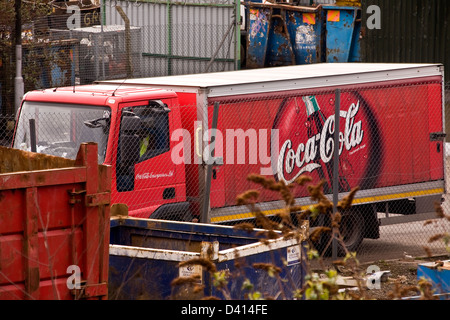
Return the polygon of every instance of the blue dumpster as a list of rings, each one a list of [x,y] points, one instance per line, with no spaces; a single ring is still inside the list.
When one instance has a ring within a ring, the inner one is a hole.
[[[325,62],[359,62],[361,57],[360,52],[361,11],[360,7],[323,6],[326,29],[326,53]]]
[[[280,4],[263,4],[255,2],[246,2],[245,7],[249,14],[248,33],[247,32],[246,68],[257,68],[277,66],[306,64],[322,62],[323,58],[323,20],[321,7],[302,7]]]
[[[272,11],[270,8],[260,7],[249,7],[248,39],[247,42],[247,53],[246,64],[247,68],[260,68],[265,67],[266,55],[268,45],[270,24]]]
[[[361,62],[360,43],[361,21],[361,8],[357,6],[341,6],[331,5],[312,7],[304,7],[277,3],[277,4],[253,2],[245,2],[245,9],[248,14],[248,24],[246,45],[246,68],[257,68],[288,65],[296,65],[327,62]]]
[[[269,67],[291,65],[295,65],[296,63],[293,47],[287,27],[287,23],[285,19],[285,11],[278,9],[273,9],[272,11],[268,42],[268,48],[266,58],[266,66]]]
[[[306,270],[304,244],[307,227],[302,228],[302,240],[277,238],[266,243],[261,241],[261,236],[256,230],[251,232],[235,229],[229,226],[214,225],[146,219],[128,218],[111,218],[108,293],[109,299],[134,300],[199,299],[206,296],[214,296],[220,298],[226,298],[214,284],[212,274],[206,268],[196,264],[183,265],[184,262],[202,258],[207,252],[217,271],[228,274],[228,290],[232,299],[244,299],[247,291],[242,285],[246,280],[251,282],[255,291],[259,291],[267,297],[292,299],[295,290],[302,288]],[[281,288],[275,277],[257,267],[258,263],[262,265],[271,264],[280,268]],[[195,291],[192,285],[171,285],[174,280],[192,279],[193,274],[198,285],[203,285],[203,290]]]
[[[322,10],[306,11],[303,9],[294,10],[294,8],[286,11],[287,19],[286,17],[287,26],[293,45],[296,63],[297,65],[304,64],[318,63],[322,62],[324,45],[323,32],[323,14]]]
[[[450,260],[441,261],[442,264],[440,265],[435,262],[431,262],[423,263],[419,264],[417,270],[417,279],[418,281],[422,278],[428,281],[432,286],[433,293],[436,297],[447,301],[450,297]]]

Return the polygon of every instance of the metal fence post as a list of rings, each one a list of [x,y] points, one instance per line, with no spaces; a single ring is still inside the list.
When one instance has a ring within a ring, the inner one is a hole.
[[[333,172],[333,219],[337,212],[337,208],[339,189],[339,149],[340,113],[340,89],[336,89],[335,94],[335,119],[334,142],[334,149]],[[332,258],[335,259],[337,258],[337,244],[336,233],[333,227],[332,233],[333,237],[332,244]]]
[[[212,120],[211,133],[211,142],[210,147],[212,144],[212,150],[208,148],[208,157],[206,160],[206,173],[205,192],[202,205],[203,206],[201,218],[201,223],[210,223],[210,218],[209,214],[210,208],[210,195],[213,165],[215,164],[214,155],[215,142],[217,125],[218,120],[219,104],[220,103],[216,102],[214,104],[213,116]]]

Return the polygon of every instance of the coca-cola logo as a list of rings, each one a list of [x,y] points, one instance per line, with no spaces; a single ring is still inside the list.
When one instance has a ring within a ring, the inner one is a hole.
[[[322,131],[309,138],[306,143],[300,143],[295,151],[292,142],[289,138],[282,145],[278,161],[278,179],[283,180],[289,183],[293,182],[297,177],[306,172],[311,172],[321,166],[319,163],[313,162],[319,155],[323,164],[330,163],[334,153],[334,148],[335,116],[332,115],[324,122]],[[339,116],[345,119],[345,125],[344,132],[339,132],[339,155],[341,155],[344,148],[349,151],[358,146],[363,142],[364,131],[362,129],[362,120],[355,122],[355,118],[359,110],[360,101],[356,105],[352,104],[348,111],[342,111]],[[285,172],[289,174],[292,173],[295,167],[299,170],[289,181],[284,175]]]
[[[332,184],[333,160],[335,145],[334,137],[335,131],[334,94],[288,98],[283,102],[273,127],[279,130],[279,140],[280,146],[277,164],[276,180],[291,183],[304,173],[316,180],[326,180],[325,191],[330,193]],[[363,98],[354,93],[343,93],[341,100],[339,120],[339,181],[340,191],[349,191],[353,186],[368,187],[373,185],[375,177],[372,173],[378,169],[377,156],[369,144],[378,141],[376,121]]]

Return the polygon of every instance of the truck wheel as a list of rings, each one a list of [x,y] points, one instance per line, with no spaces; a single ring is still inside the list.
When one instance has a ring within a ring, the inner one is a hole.
[[[330,234],[326,232],[322,232],[319,236],[316,241],[312,241],[312,244],[317,251],[321,254],[323,254],[326,256],[330,254],[331,252],[331,246],[329,246],[330,236]],[[315,230],[313,229],[319,228],[322,226],[330,226],[330,224],[329,217],[324,215],[320,215],[315,218],[316,219],[310,220],[310,233],[311,233]]]
[[[338,244],[338,255],[345,255],[345,251],[342,245],[345,245],[346,249],[350,252],[354,252],[358,250],[363,240],[364,236],[364,219],[361,212],[358,210],[352,210],[342,214],[342,217],[340,225],[340,232],[343,242]]]
[[[342,214],[342,217],[340,225],[340,234],[343,241],[337,241],[337,256],[345,256],[345,251],[343,247],[344,245],[349,252],[355,252],[360,246],[364,237],[364,219],[360,210],[352,210]],[[331,256],[332,252],[331,233],[327,233],[323,232],[320,236],[317,242],[313,242],[314,247],[322,254],[325,256]],[[322,226],[330,226],[331,224],[329,217],[321,215],[314,224],[315,227]]]
[[[177,221],[183,221],[192,222],[193,218],[188,202],[180,202],[178,203],[173,203],[165,204],[161,206],[151,214],[149,218],[153,219],[157,219]]]

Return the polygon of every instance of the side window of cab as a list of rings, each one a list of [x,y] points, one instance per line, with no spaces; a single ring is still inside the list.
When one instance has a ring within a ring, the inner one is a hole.
[[[134,107],[133,111],[141,120],[141,127],[139,133],[140,138],[139,153],[139,163],[169,151],[170,149],[169,115],[170,109],[162,101],[157,100],[155,101],[150,101],[149,106],[141,107]]]

